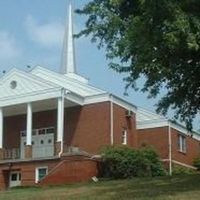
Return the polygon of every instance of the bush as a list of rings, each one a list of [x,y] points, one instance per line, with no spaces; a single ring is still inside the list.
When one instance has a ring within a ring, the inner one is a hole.
[[[190,175],[195,173],[195,170],[185,167],[179,166],[174,166],[173,169],[173,173],[172,171],[173,175]]]
[[[196,166],[197,170],[200,170],[200,157],[198,157],[194,159],[193,164],[195,168]]]
[[[124,146],[114,146],[112,147],[107,147],[102,151],[103,165],[103,175],[104,177],[115,178],[130,178],[135,177],[156,176],[160,176],[165,174],[165,172],[158,155],[152,148],[143,148],[139,150],[135,150]]]

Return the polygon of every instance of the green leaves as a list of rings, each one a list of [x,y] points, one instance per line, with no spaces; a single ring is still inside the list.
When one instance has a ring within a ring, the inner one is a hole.
[[[119,73],[123,73],[127,76],[124,79],[126,85],[126,89],[130,87],[137,89],[137,81],[139,77],[144,76],[146,81],[140,91],[149,92],[149,97],[154,98],[160,93],[160,89],[165,87],[166,93],[160,100],[157,105],[158,111],[165,114],[169,108],[175,109],[176,117],[183,121],[187,122],[188,127],[192,127],[191,124],[192,120],[200,110],[200,47],[200,4],[199,0],[185,0],[181,1],[175,0],[171,1],[165,0],[93,0],[82,9],[77,11],[79,14],[83,14],[89,17],[84,30],[80,32],[79,37],[83,35],[87,36],[92,35],[92,42],[97,42],[99,48],[105,47],[107,51],[107,58],[110,59],[110,66]],[[116,64],[113,60],[120,60]]]
[[[121,146],[114,146],[112,147],[108,147],[104,149],[102,153],[103,163],[103,176],[113,178],[126,178],[150,176],[157,176],[164,175],[165,173],[162,165],[157,153],[152,149],[150,148],[143,148],[139,150],[135,150],[127,147]]]

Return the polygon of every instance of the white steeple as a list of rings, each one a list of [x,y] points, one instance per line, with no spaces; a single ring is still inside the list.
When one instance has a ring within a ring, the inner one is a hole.
[[[73,34],[73,18],[72,5],[71,0],[69,2],[69,4],[68,17],[66,25],[63,43],[63,47],[61,64],[61,68],[60,72],[66,76],[67,77],[83,83],[88,83],[88,79],[85,78],[77,74],[76,68],[75,55],[75,50]]]
[[[61,73],[64,74],[68,74],[73,73],[71,74],[76,74],[76,70],[75,55],[74,43],[73,32],[73,16],[71,0],[70,0],[69,5],[68,14],[68,18],[66,26],[64,38],[63,45],[62,59],[61,68]]]

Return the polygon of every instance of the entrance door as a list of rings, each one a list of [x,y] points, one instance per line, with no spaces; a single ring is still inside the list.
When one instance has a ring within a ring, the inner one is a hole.
[[[21,186],[21,172],[17,171],[12,171],[10,172],[9,181],[9,187],[14,187]]]
[[[35,158],[50,157],[54,155],[54,129],[50,128],[46,128],[42,129],[39,129],[33,130],[32,139],[32,157]],[[26,134],[22,134],[21,137],[21,158],[24,159],[25,157],[24,153],[25,149],[26,141]]]
[[[34,158],[50,157],[54,155],[54,134],[47,134],[45,135],[40,135],[34,136],[32,137],[33,143],[32,149],[33,157]]]

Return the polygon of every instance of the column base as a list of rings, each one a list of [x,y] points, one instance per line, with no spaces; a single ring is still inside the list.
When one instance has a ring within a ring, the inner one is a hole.
[[[61,142],[56,142],[55,145],[55,152],[54,150],[55,156],[59,155],[59,154],[61,150]]]
[[[26,159],[31,158],[32,158],[32,145],[26,145],[25,148],[25,157]]]
[[[4,158],[4,149],[2,148],[0,148],[0,160],[3,160]]]

